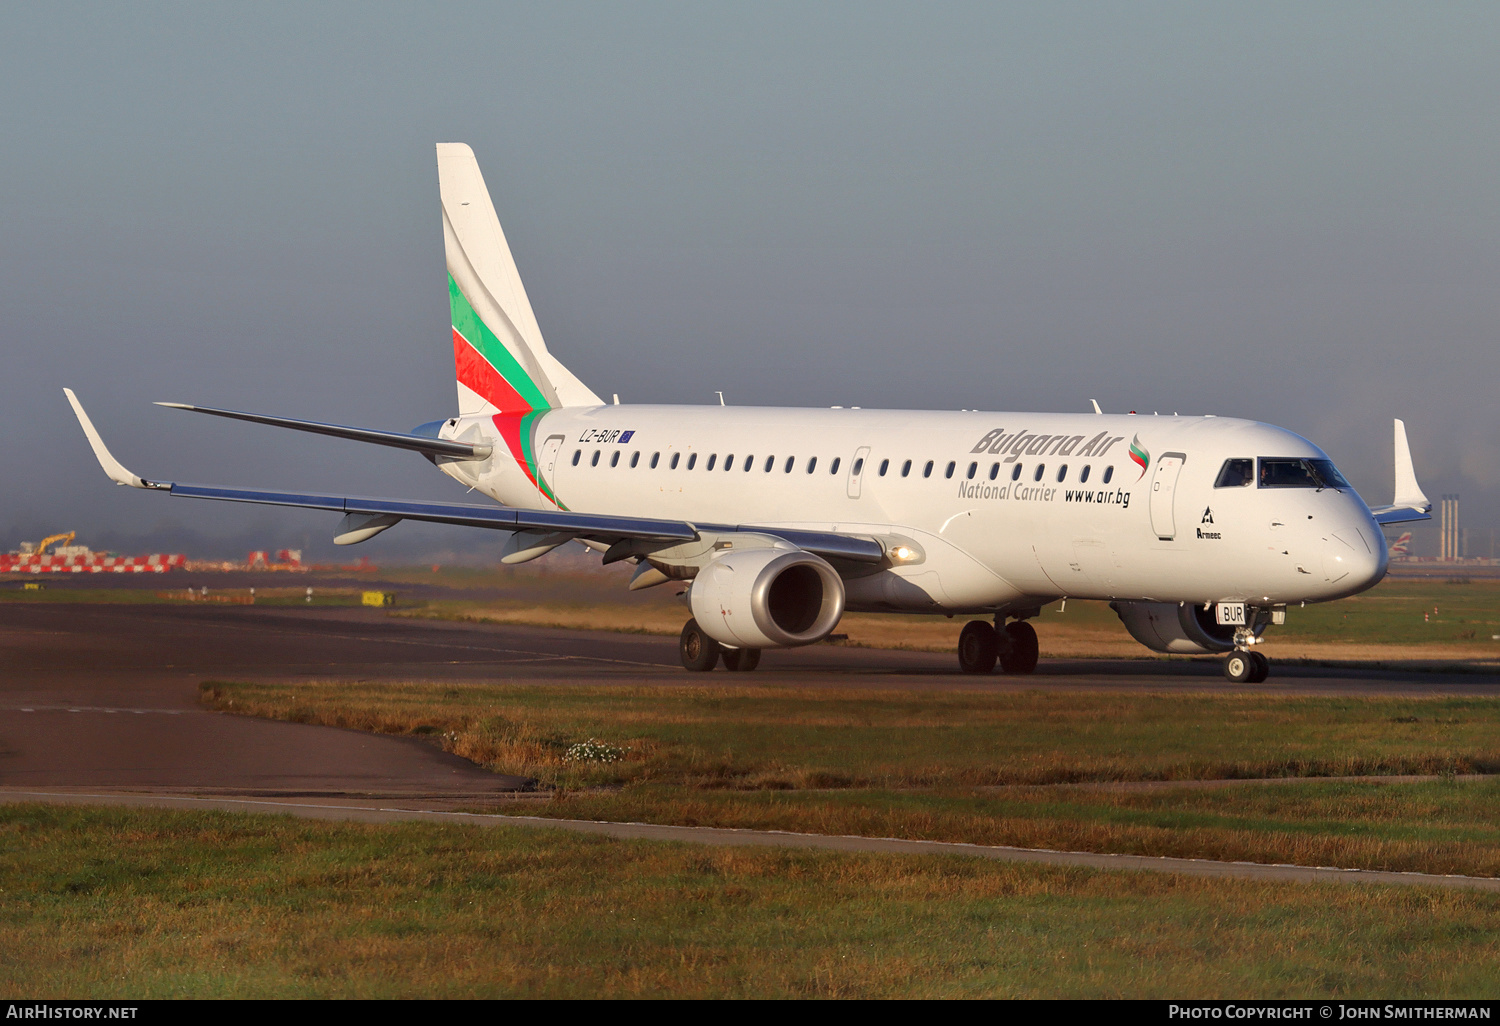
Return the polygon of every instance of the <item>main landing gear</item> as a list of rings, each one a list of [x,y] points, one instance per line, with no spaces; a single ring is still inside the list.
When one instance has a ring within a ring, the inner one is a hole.
[[[690,619],[684,627],[680,637],[679,652],[684,667],[690,671],[705,672],[712,671],[721,659],[725,668],[730,671],[746,672],[753,671],[759,664],[761,653],[759,649],[734,649],[725,647],[705,633],[694,619]]]
[[[961,633],[958,645],[958,657],[961,670],[968,674],[990,674],[998,662],[1006,675],[1028,675],[1036,669],[1039,647],[1035,630],[1026,621],[1017,621],[1000,628],[985,621],[976,620],[968,623]]]

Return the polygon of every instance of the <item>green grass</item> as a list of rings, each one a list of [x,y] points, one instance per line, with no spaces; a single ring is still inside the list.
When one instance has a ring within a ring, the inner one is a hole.
[[[215,709],[430,738],[452,751],[504,772],[535,777],[551,799],[522,801],[516,811],[547,816],[774,829],[1173,856],[1500,876],[1500,783],[1453,782],[1453,774],[1500,770],[1500,701],[1483,698],[1283,698],[1263,696],[863,691],[767,688],[463,687],[326,683],[288,685],[204,684],[203,699]],[[569,762],[567,748],[591,737],[626,749],[624,761],[608,764]],[[1443,774],[1436,784],[1370,784],[1316,779],[1353,774]],[[1192,789],[1190,782],[1288,777],[1287,783]],[[1183,782],[1168,790],[1066,786],[1087,783]]]
[[[739,788],[989,785],[1125,780],[1206,779],[1500,771],[1500,700],[1479,697],[1395,698],[1188,694],[919,692],[832,688],[718,687],[522,687],[322,682],[287,684],[212,682],[202,686],[203,701],[227,711],[391,733],[423,733],[444,737],[450,749],[481,763],[563,785],[654,782]],[[561,761],[566,746],[592,737],[623,746],[631,755],[620,764],[581,771]]]
[[[1272,628],[1288,641],[1339,641],[1362,640],[1408,645],[1450,642],[1474,642],[1492,644],[1500,658],[1500,642],[1494,642],[1491,635],[1500,634],[1500,580],[1470,580],[1458,577],[1453,584],[1441,580],[1388,578],[1369,592],[1336,602],[1289,609],[1285,628]]]
[[[1500,784],[1488,778],[1478,781],[1398,783],[1372,782],[1304,782],[1270,785],[1246,783],[1209,789],[1174,788],[1148,792],[1073,787],[978,789],[876,789],[737,792],[650,785],[563,793],[549,801],[486,806],[487,810],[555,817],[949,841],[1075,851],[1500,877]]]
[[[0,809],[0,988],[37,998],[304,997],[1237,997],[1488,997],[1500,984],[1500,895],[1418,888],[1278,884],[1000,864],[954,856],[918,857],[768,849],[715,849],[534,831],[417,824],[362,826],[247,815],[13,806]]]

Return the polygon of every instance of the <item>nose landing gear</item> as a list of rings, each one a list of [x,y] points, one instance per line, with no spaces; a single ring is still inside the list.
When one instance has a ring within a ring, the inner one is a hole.
[[[1224,658],[1224,672],[1226,679],[1234,683],[1262,683],[1268,678],[1270,666],[1267,657],[1249,648],[1257,639],[1253,632],[1244,626],[1236,630],[1234,639],[1236,648]]]

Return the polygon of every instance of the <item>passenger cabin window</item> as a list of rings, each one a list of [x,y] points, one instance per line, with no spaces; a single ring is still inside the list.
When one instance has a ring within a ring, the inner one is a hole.
[[[708,459],[706,465],[706,470],[711,472],[714,468],[717,457],[716,454],[711,454]]]
[[[669,469],[675,470],[678,466],[681,453],[673,453],[670,460]]]
[[[591,466],[596,466],[598,465],[601,454],[599,450],[595,450],[591,459]]]
[[[651,458],[649,465],[650,469],[656,469],[658,465],[660,456],[660,452],[654,452]]]
[[[857,458],[852,468],[852,476],[860,476],[863,468],[863,458]]]
[[[1039,463],[1034,474],[1034,481],[1039,482],[1042,478],[1045,471],[1045,465]]]
[[[724,470],[727,472],[733,470],[734,460],[734,454],[728,454],[725,459]]]
[[[619,462],[620,454],[619,450],[616,450],[612,455],[610,462],[612,468],[617,466]]]
[[[579,464],[581,456],[581,450],[575,450],[572,459],[572,465],[576,466]]]
[[[688,459],[686,469],[690,471],[694,469],[696,461],[697,455],[696,453],[690,453]]]
[[[934,462],[930,460],[924,465],[923,477],[928,479],[931,475],[934,467]]]
[[[1068,469],[1068,465],[1062,465],[1059,469],[1056,480],[1059,484],[1065,481]]]
[[[1108,484],[1111,482],[1114,466],[1105,467],[1103,478],[1103,483]]]
[[[886,476],[890,461],[888,459],[883,459],[880,465],[878,473],[881,477]]]
[[[775,459],[774,455],[767,457],[765,462],[764,471],[767,473],[771,472],[773,468]]]
[[[1011,476],[1011,481],[1018,481],[1022,472],[1022,465],[1018,463],[1014,467]]]
[[[790,474],[793,469],[795,461],[795,457],[789,456],[786,460],[784,467],[784,472]]]
[[[1225,461],[1215,482],[1214,488],[1243,487],[1252,484],[1254,479],[1254,461],[1250,459],[1231,459]]]
[[[1259,459],[1259,488],[1332,488],[1340,490],[1351,487],[1329,460],[1286,458],[1263,458]]]
[[[841,460],[839,457],[835,457],[830,465],[830,475],[837,475]]]
[[[629,464],[631,469],[635,469],[638,465],[640,458],[640,454],[638,450],[637,452],[632,453],[631,459]]]
[[[968,468],[966,476],[971,481],[976,475],[978,466],[977,462],[971,462]]]
[[[748,473],[753,469],[754,457],[752,456],[746,456],[744,463],[744,471]]]
[[[909,476],[912,466],[912,461],[909,459],[904,462],[901,472],[902,478]]]
[[[945,479],[951,479],[954,473],[956,465],[955,461],[949,461],[945,470]]]
[[[1080,483],[1086,483],[1090,475],[1091,466],[1085,465],[1080,472],[1079,479]]]
[[[807,474],[812,474],[815,470],[817,462],[817,457],[811,457],[808,462],[807,469]]]
[[[997,461],[990,466],[989,479],[992,481],[998,477],[1000,465]]]

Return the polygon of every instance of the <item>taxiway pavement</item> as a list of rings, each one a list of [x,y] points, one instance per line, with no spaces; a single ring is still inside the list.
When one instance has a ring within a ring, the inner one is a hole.
[[[680,668],[674,638],[391,617],[380,610],[133,604],[0,603],[0,785],[182,789],[220,793],[481,796],[526,786],[520,778],[497,777],[424,741],[220,714],[198,705],[198,685],[205,680],[276,681],[314,680],[441,681],[455,685],[501,683],[541,685],[702,686],[706,678]],[[1216,661],[1044,661],[1032,678],[972,677],[957,673],[952,655],[823,646],[766,653],[759,670],[749,674],[715,673],[711,680],[741,686],[1009,690],[1227,691]],[[1279,666],[1268,682],[1234,690],[1284,694],[1435,694],[1500,695],[1494,676],[1401,670],[1339,670]]]

